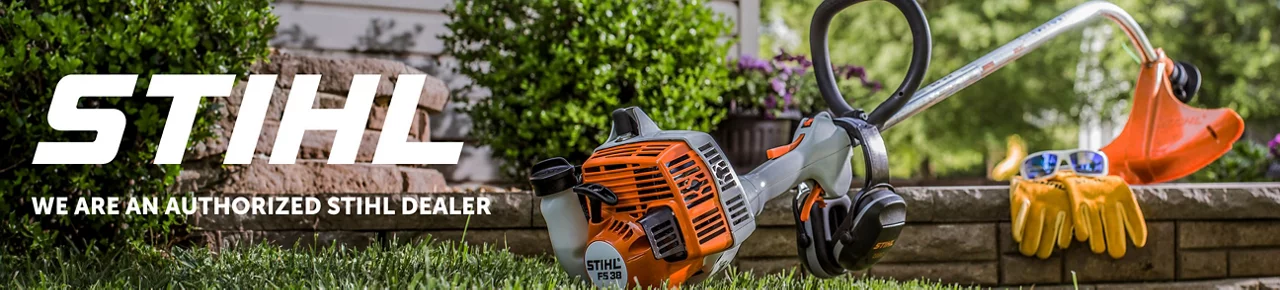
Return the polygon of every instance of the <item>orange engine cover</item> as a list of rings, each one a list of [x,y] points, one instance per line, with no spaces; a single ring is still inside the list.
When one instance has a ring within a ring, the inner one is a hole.
[[[703,257],[729,249],[733,244],[732,232],[723,210],[712,173],[697,152],[683,141],[644,141],[597,150],[582,166],[583,182],[603,185],[617,195],[616,205],[587,202],[583,199],[584,210],[589,220],[588,243],[602,241],[610,243],[621,255],[629,271],[627,280],[647,286],[660,285],[665,280],[676,286],[703,269]],[[640,221],[651,209],[670,208],[680,235],[658,237],[659,249],[676,244],[669,239],[677,238],[682,239],[686,255],[677,261],[657,259]]]

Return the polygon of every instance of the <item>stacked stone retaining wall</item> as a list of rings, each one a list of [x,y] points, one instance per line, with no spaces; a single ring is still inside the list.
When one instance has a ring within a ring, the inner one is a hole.
[[[284,193],[307,194],[330,193],[415,193],[447,191],[443,175],[435,169],[422,166],[370,165],[382,132],[391,96],[399,76],[407,74],[426,74],[400,62],[376,59],[336,59],[273,53],[266,62],[257,63],[249,70],[256,75],[275,75],[276,79],[251,163],[246,165],[224,165],[224,156],[233,130],[248,129],[236,127],[248,79],[239,80],[230,97],[212,99],[212,105],[221,117],[214,127],[215,138],[195,144],[183,163],[183,169],[173,190],[179,193],[214,194],[269,194]],[[304,133],[297,153],[295,164],[267,164],[273,153],[277,130],[284,116],[285,105],[293,91],[295,75],[320,75],[321,79],[312,105],[313,109],[343,109],[353,77],[358,74],[372,74],[382,76],[374,92],[375,97],[357,152],[356,165],[326,164],[336,135],[336,130],[309,130]],[[431,141],[430,115],[440,113],[448,99],[449,90],[441,80],[428,76],[418,98],[413,119],[406,140],[412,142]]]
[[[921,278],[950,283],[981,285],[1060,285],[1072,283],[1073,274],[1077,282],[1102,288],[1110,283],[1148,282],[1156,288],[1193,285],[1276,285],[1277,281],[1258,277],[1280,277],[1280,183],[1233,184],[1173,184],[1133,187],[1148,221],[1149,235],[1145,248],[1129,248],[1125,257],[1117,260],[1090,252],[1086,243],[1078,242],[1044,260],[1020,255],[1010,236],[1008,190],[1001,186],[901,188],[910,208],[909,223],[890,255],[866,272],[856,274],[901,279]],[[216,248],[246,241],[267,240],[284,245],[310,245],[336,242],[359,246],[381,241],[409,241],[429,236],[439,239],[457,240],[465,237],[467,242],[492,244],[521,255],[550,255],[551,247],[537,200],[530,192],[498,190],[463,193],[420,194],[392,193],[370,195],[390,197],[395,208],[405,196],[458,197],[487,197],[492,200],[491,215],[463,216],[402,215],[384,216],[206,216],[194,218],[199,233]],[[758,273],[774,273],[797,268],[790,200],[778,200],[770,202],[757,220],[760,227],[742,246],[735,266]]]

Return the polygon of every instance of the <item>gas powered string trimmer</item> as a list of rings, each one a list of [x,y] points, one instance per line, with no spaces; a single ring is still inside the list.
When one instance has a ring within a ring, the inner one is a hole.
[[[886,119],[896,113],[919,86],[928,67],[932,39],[921,7],[912,0],[888,0],[907,18],[913,37],[913,57],[903,84],[883,103],[868,115],[851,107],[838,92],[826,48],[826,29],[835,13],[863,0],[825,0],[814,14],[812,43],[820,90],[833,113],[824,112],[802,120],[791,143],[764,152],[771,159],[745,175],[737,175],[712,137],[704,132],[661,130],[641,109],[633,107],[613,111],[611,136],[578,168],[562,158],[545,159],[534,166],[530,179],[536,194],[542,198],[541,207],[559,264],[573,276],[584,276],[600,287],[658,286],[665,281],[674,285],[699,281],[730,264],[741,244],[755,229],[755,218],[770,199],[797,188],[793,210],[797,225],[798,251],[806,269],[819,277],[831,277],[849,270],[863,270],[878,261],[892,247],[906,219],[906,204],[888,183],[888,156],[880,132]],[[861,191],[848,195],[853,179],[852,148],[861,146],[867,173]]]

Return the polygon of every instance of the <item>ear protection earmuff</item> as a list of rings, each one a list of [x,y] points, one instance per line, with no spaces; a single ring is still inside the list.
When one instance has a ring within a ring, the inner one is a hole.
[[[864,156],[866,176],[864,185],[855,195],[825,196],[820,187],[810,190],[806,184],[802,184],[794,201],[793,214],[796,221],[798,253],[804,267],[815,276],[825,278],[869,268],[891,249],[905,224],[906,204],[889,183],[888,154],[879,131],[889,117],[897,113],[916,91],[927,71],[931,50],[931,34],[922,9],[914,0],[884,0],[896,6],[906,19],[913,37],[912,59],[905,77],[899,88],[868,115],[848,105],[839,91],[834,78],[829,57],[827,35],[830,23],[836,14],[846,8],[866,0],[826,0],[819,5],[813,16],[810,39],[818,88],[832,111],[838,117],[832,121],[848,133],[851,145],[860,145]]]
[[[847,271],[858,271],[868,268],[882,258],[894,244],[905,223],[906,213],[906,203],[888,182],[888,155],[878,128],[861,118],[844,117],[836,119],[835,123],[849,133],[851,139],[861,144],[866,172],[865,185],[851,198],[847,195],[829,199],[822,197],[823,192],[802,186],[793,206],[793,215],[796,221],[798,253],[806,270],[818,277],[825,278],[842,274]]]

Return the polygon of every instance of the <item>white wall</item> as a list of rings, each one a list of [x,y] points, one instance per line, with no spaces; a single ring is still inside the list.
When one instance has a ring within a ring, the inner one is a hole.
[[[398,58],[443,80],[455,89],[463,86],[469,81],[463,76],[453,75],[449,68],[457,62],[443,52],[443,42],[437,37],[450,33],[445,26],[449,19],[442,11],[452,5],[453,0],[280,0],[274,3],[274,12],[279,18],[277,34],[271,45],[294,53],[347,58],[360,57]],[[735,23],[735,33],[729,36],[739,38],[737,44],[731,49],[730,56],[755,55],[758,46],[759,22],[759,0],[711,0],[708,5]],[[496,160],[491,160],[487,148],[466,146],[458,165],[440,168],[451,182],[458,183],[496,181],[499,177]],[[446,107],[446,112],[432,116],[432,139],[439,141],[468,141],[470,119]],[[449,107],[456,107],[463,98],[455,95]],[[479,93],[465,98],[483,98],[487,94]],[[393,54],[374,53],[370,51],[397,52]]]

